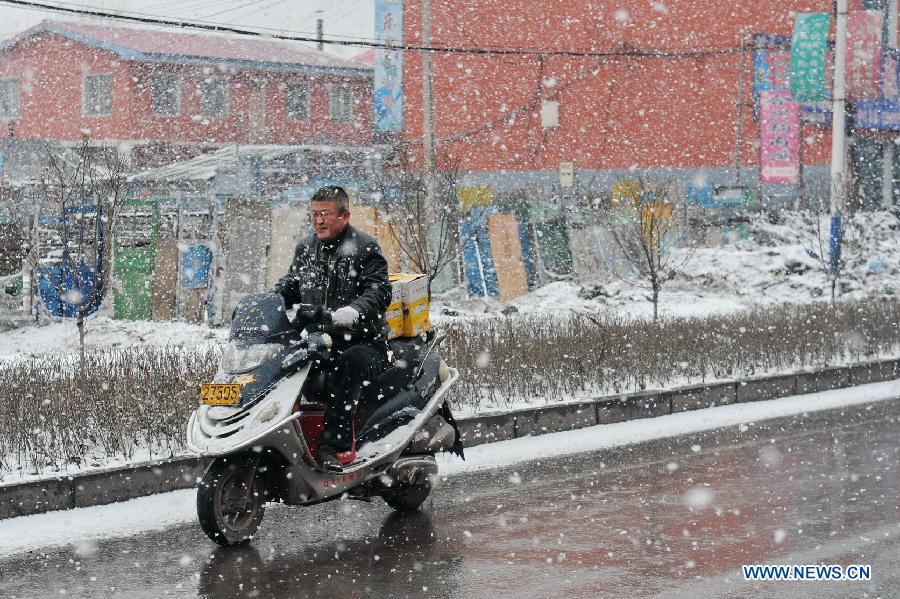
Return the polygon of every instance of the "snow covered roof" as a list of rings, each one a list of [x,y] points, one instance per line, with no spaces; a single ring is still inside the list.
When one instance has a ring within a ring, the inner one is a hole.
[[[343,72],[366,75],[371,73],[372,67],[356,61],[340,58],[295,42],[231,34],[182,30],[173,27],[157,28],[130,26],[119,24],[92,24],[46,20],[0,44],[1,52],[43,32],[54,33],[84,44],[112,52],[127,60],[182,63],[189,62],[211,63],[258,68]]]
[[[305,152],[320,153],[351,152],[371,152],[374,148],[362,146],[299,145],[230,145],[185,161],[177,162],[130,176],[129,181],[146,182],[187,181],[203,182],[209,181],[220,173],[236,172],[239,167],[239,161],[251,158],[260,160],[263,164],[294,154]]]
[[[57,157],[72,165],[77,161],[71,149],[61,144],[48,140],[0,137],[0,152],[3,158],[3,181],[5,185],[19,186],[32,184],[40,180],[46,169],[48,156],[51,152]]]

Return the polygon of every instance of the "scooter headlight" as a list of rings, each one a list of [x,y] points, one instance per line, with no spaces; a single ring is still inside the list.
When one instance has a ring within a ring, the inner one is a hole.
[[[237,374],[251,371],[277,355],[283,347],[278,344],[255,344],[242,347],[234,343],[229,343],[224,350],[221,360],[221,369],[228,374]]]

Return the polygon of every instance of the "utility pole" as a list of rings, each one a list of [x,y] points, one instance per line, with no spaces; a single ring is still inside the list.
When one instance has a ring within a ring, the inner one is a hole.
[[[832,277],[836,277],[839,265],[842,230],[842,212],[845,206],[846,192],[845,178],[846,162],[845,154],[846,150],[846,83],[845,78],[847,46],[847,0],[836,0],[836,21],[835,64],[833,82],[832,121],[831,189],[830,208],[831,217],[830,240],[830,272]]]
[[[884,141],[883,162],[882,193],[882,208],[887,208],[893,204],[893,188],[894,184],[893,171],[894,158],[896,150],[893,136],[891,138]],[[897,0],[889,0],[886,7],[887,13],[887,24],[888,30],[887,44],[890,49],[897,49]]]
[[[324,29],[323,18],[318,17],[316,21],[317,48],[320,52],[324,50]],[[317,15],[321,15],[322,11],[316,11]]]
[[[422,44],[425,49],[422,53],[423,89],[422,97],[423,103],[423,154],[427,200],[431,206],[435,203],[436,196],[436,165],[434,131],[434,115],[432,78],[432,54],[430,50],[431,44],[431,21],[430,0],[422,0]]]
[[[745,30],[742,29],[740,35],[739,74],[738,91],[738,95],[736,103],[736,112],[737,116],[735,130],[735,145],[733,158],[735,171],[734,176],[734,186],[740,186],[741,182],[741,148],[743,131],[744,109],[745,63]]]

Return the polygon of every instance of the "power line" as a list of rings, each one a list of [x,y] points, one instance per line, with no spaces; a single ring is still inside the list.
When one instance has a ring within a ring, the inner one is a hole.
[[[239,5],[228,8],[221,9],[216,12],[204,16],[203,19],[209,19],[213,17],[219,16],[229,12],[238,11],[251,7],[260,12],[264,11],[272,7],[285,1],[286,0],[268,0],[268,6],[265,6],[266,2],[261,2],[258,0],[250,0]]]
[[[329,44],[341,46],[364,47],[397,51],[409,51],[454,54],[552,56],[599,58],[635,57],[640,58],[668,58],[675,59],[736,54],[741,51],[741,47],[730,47],[675,51],[632,48],[625,46],[618,50],[601,52],[596,51],[559,50],[527,48],[494,48],[451,46],[433,46],[427,47],[410,44],[393,45],[361,38],[320,40],[314,36],[269,33],[219,24],[185,20],[176,20],[159,18],[142,13],[115,12],[96,9],[76,8],[31,0],[0,0],[0,4],[30,9],[104,18],[142,24],[194,29],[222,33],[227,33],[296,42]]]

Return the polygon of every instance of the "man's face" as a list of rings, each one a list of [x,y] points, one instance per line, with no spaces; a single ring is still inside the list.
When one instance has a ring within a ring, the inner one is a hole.
[[[324,241],[330,241],[339,235],[349,223],[350,217],[350,210],[347,211],[342,214],[338,214],[338,203],[335,201],[314,201],[309,203],[311,223],[319,240]]]

